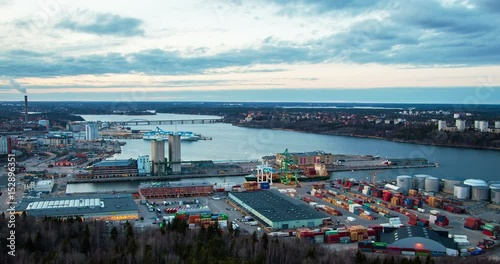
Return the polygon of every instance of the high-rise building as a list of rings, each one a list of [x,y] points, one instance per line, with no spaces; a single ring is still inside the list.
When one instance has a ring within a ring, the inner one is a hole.
[[[87,124],[85,127],[85,139],[88,140],[93,140],[98,139],[99,136],[97,124]]]
[[[162,140],[164,139],[155,139],[151,140],[151,155],[152,169],[151,173],[154,175],[160,175],[164,174],[165,170],[165,141]]]
[[[495,129],[500,129],[500,121],[496,121],[495,124]]]
[[[438,123],[438,130],[441,131],[447,130],[445,129],[447,128],[446,121],[440,120],[439,120]]]
[[[475,120],[474,123],[474,127],[476,130],[480,130],[480,121],[479,120]]]
[[[479,130],[482,132],[487,132],[488,130],[488,125],[489,127],[488,121],[480,121],[479,126]]]
[[[174,173],[180,173],[181,171],[181,140],[180,135],[174,135],[169,135],[168,141],[169,147],[169,158],[171,171]]]
[[[138,167],[138,172],[139,176],[142,176],[151,175],[151,164],[150,160],[149,155],[145,155],[143,156],[139,156],[137,161]]]
[[[465,129],[465,124],[466,126],[465,120],[463,120],[457,119],[456,122],[456,126],[458,131],[464,131]]]
[[[11,138],[7,136],[0,136],[0,154],[7,154],[12,153],[11,146]]]

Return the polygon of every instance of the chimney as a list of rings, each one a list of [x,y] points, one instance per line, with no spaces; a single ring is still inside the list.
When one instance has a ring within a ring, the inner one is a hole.
[[[28,115],[28,96],[26,95],[24,96],[25,104],[25,121],[26,123],[29,122]]]

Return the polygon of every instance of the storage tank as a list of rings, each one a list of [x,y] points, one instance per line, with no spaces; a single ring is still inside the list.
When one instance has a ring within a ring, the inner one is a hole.
[[[413,189],[425,189],[425,178],[430,177],[431,177],[430,175],[420,174],[416,175],[414,175],[413,180]]]
[[[411,188],[412,190],[413,182],[412,176],[406,175],[399,175],[401,176],[397,176],[397,186],[400,187],[402,192],[408,192]]]
[[[428,177],[426,178],[425,179],[425,191],[429,192],[433,192],[435,193],[439,192],[439,179],[435,177]]]
[[[468,199],[470,198],[471,188],[469,185],[461,184],[454,186],[454,196],[458,199]]]
[[[468,179],[463,182],[465,183],[463,184],[468,185],[472,187],[477,186],[482,186],[487,187],[488,185],[484,180],[476,179]]]
[[[477,201],[488,201],[489,199],[490,190],[488,187],[480,186],[475,186],[473,187],[472,188],[472,200]]]
[[[446,178],[448,179],[444,179],[444,187],[443,192],[452,194],[453,192],[454,194],[454,186],[457,185],[464,183],[461,180],[457,178]]]
[[[491,189],[491,203],[498,204],[500,204],[500,189]]]

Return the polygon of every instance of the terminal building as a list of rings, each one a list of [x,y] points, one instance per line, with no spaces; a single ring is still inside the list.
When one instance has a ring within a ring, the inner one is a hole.
[[[144,198],[160,198],[179,197],[200,196],[211,195],[214,191],[212,183],[206,182],[150,182],[146,183],[141,183],[139,186],[139,194]]]
[[[300,166],[309,166],[321,163],[327,165],[333,165],[334,159],[333,154],[320,151],[313,151],[311,152],[301,152],[289,153],[290,156],[295,163]],[[276,153],[276,162],[279,166],[284,158],[285,159],[284,155],[281,153]]]
[[[38,180],[40,181],[36,182],[34,189],[35,192],[50,193],[52,192],[54,184],[54,180]]]
[[[126,177],[138,177],[138,170],[137,161],[132,159],[127,160],[108,160],[102,161],[93,165],[92,173],[90,175],[91,178],[103,178]]]
[[[16,212],[20,213],[25,212],[29,216],[33,216],[38,218],[47,217],[59,218],[80,217],[85,221],[100,220],[110,221],[135,220],[139,218],[139,214],[138,207],[131,195],[104,195],[102,196],[85,196],[63,197],[56,197],[22,200],[16,207]]]
[[[261,190],[263,191],[245,192],[230,192],[228,195],[229,200],[267,227],[277,230],[293,229],[303,227],[313,227],[320,226],[323,219],[327,217],[322,213],[318,211],[298,200],[293,199],[273,190]]]
[[[441,256],[445,255],[452,256],[458,256],[458,248],[453,239],[448,237],[448,231],[441,232],[430,230],[426,228],[418,226],[408,226],[406,227],[402,227],[386,233],[385,232],[380,235],[380,242],[386,243],[388,251],[397,251],[401,254],[408,255],[415,255],[420,252],[423,253],[428,253],[434,256]]]

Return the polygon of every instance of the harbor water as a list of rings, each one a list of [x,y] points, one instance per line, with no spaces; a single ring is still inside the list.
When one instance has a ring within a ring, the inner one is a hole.
[[[189,131],[209,137],[213,140],[185,141],[181,142],[182,160],[220,160],[228,161],[243,160],[260,160],[262,156],[273,155],[278,152],[283,152],[286,148],[291,152],[322,150],[336,154],[379,155],[382,160],[386,157],[395,158],[424,158],[432,162],[438,162],[439,168],[425,168],[382,170],[376,172],[378,180],[395,180],[398,175],[428,174],[440,178],[454,177],[463,179],[476,178],[488,181],[498,180],[500,176],[500,151],[419,145],[374,139],[316,134],[267,129],[256,129],[233,126],[229,124],[200,124],[162,125],[160,129],[178,131]],[[214,116],[182,115],[171,114],[159,114],[148,116],[100,115],[81,115],[86,121],[123,121],[136,119],[157,120],[169,120],[214,118]],[[137,190],[138,183],[132,182],[121,182],[119,183],[85,183],[68,185],[68,193],[75,192],[96,192]],[[122,148],[122,152],[112,157],[118,159],[137,158],[138,155],[150,155],[150,142],[142,139],[128,139]],[[355,172],[335,172],[331,178],[354,178],[360,180],[369,180],[374,171],[357,171]],[[226,180],[232,182],[243,182],[243,177],[226,179],[223,177],[207,179],[212,182],[222,182]],[[130,128],[143,130],[156,129],[154,125],[133,126]]]

